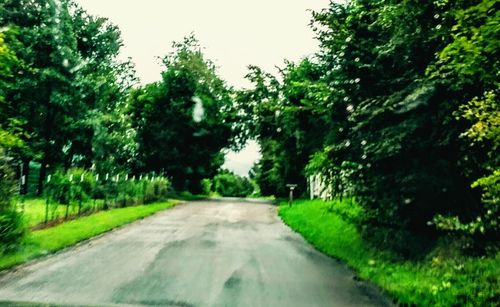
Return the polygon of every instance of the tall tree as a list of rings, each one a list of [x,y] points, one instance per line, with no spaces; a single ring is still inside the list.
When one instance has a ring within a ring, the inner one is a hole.
[[[2,18],[1,25],[14,27],[18,33],[17,38],[19,43],[11,45],[18,57],[27,65],[27,69],[18,71],[14,89],[6,94],[11,105],[2,111],[10,118],[17,118],[22,124],[22,128],[30,136],[24,140],[31,151],[31,155],[23,157],[26,171],[30,160],[36,159],[41,162],[40,190],[42,181],[45,175],[47,165],[59,162],[62,158],[62,149],[68,136],[68,127],[75,115],[73,111],[77,102],[74,98],[71,83],[73,77],[72,66],[78,59],[76,44],[67,1],[28,1],[13,0],[4,2],[0,10]]]
[[[195,192],[200,191],[200,179],[213,177],[224,161],[222,149],[231,145],[232,125],[228,119],[234,111],[230,91],[223,81],[217,76],[214,64],[205,59],[198,43],[194,37],[190,36],[180,43],[173,43],[174,51],[163,58],[165,68],[161,81],[147,85],[131,95],[134,126],[137,130],[139,152],[137,169],[143,171],[165,172],[172,177],[174,186],[179,189],[188,189]]]
[[[296,191],[299,195],[305,192],[307,187],[307,180],[304,169],[311,155],[321,148],[329,126],[327,113],[312,107],[320,101],[326,98],[328,94],[328,87],[321,81],[322,73],[322,67],[307,58],[296,64],[287,61],[285,68],[281,70],[282,83],[275,77],[254,66],[250,66],[250,71],[247,77],[253,84],[253,88],[239,91],[237,97],[241,111],[240,121],[247,123],[241,126],[249,133],[249,137],[257,139],[260,145],[262,157],[256,166],[254,175],[262,193],[268,195],[286,196],[288,190],[285,184],[289,183],[298,184]]]

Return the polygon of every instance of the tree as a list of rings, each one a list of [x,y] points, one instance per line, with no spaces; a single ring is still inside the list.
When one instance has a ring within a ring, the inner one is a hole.
[[[480,203],[478,193],[470,188],[471,172],[476,165],[460,163],[467,154],[460,136],[463,123],[456,120],[454,115],[459,106],[458,93],[450,90],[448,85],[429,76],[428,68],[439,64],[438,53],[451,42],[455,13],[471,4],[466,1],[437,1],[431,2],[409,1],[371,1],[360,0],[342,4],[331,3],[329,9],[313,14],[314,22],[321,45],[320,59],[325,71],[323,80],[330,88],[330,93],[326,99],[313,106],[318,110],[327,110],[333,123],[332,128],[326,138],[322,157],[317,157],[313,166],[322,170],[339,192],[355,195],[366,210],[365,228],[371,230],[368,235],[376,234],[374,227],[390,229],[375,241],[390,243],[403,243],[408,234],[432,235],[434,231],[427,223],[438,213],[454,212],[463,216],[478,210]],[[479,87],[461,87],[460,95],[478,93]]]
[[[121,44],[120,33],[117,27],[111,24],[105,19],[91,16],[70,0],[54,1],[30,1],[13,0],[2,3],[0,10],[0,25],[11,27],[13,34],[9,37],[12,47],[24,65],[18,68],[16,77],[3,85],[8,104],[2,104],[0,123],[4,126],[13,121],[24,131],[23,140],[29,149],[21,155],[25,170],[29,170],[28,165],[31,160],[39,161],[41,165],[39,184],[39,194],[49,165],[53,168],[61,166],[67,169],[72,166],[90,167],[94,163],[100,172],[116,168],[123,170],[131,167],[135,152],[134,132],[126,115],[128,91],[134,82],[133,68],[129,62],[122,63],[116,60]],[[121,138],[116,135],[124,133],[125,137]]]
[[[306,191],[307,181],[304,169],[311,155],[321,147],[329,126],[328,120],[324,111],[313,108],[319,100],[323,100],[328,94],[328,90],[325,84],[321,82],[322,71],[319,65],[308,59],[304,59],[297,64],[286,62],[286,66],[280,71],[283,82],[279,82],[278,79],[256,67],[251,66],[247,78],[255,85],[252,89],[240,91],[237,96],[242,113],[240,120],[251,138],[256,138],[260,143],[262,158],[258,163],[256,179],[261,191],[265,195],[272,195],[283,196],[287,195],[286,183],[293,183],[298,184],[297,191],[299,195]]]
[[[12,171],[10,167],[6,151],[21,147],[22,143],[17,136],[13,135],[6,131],[0,126],[0,254],[9,249],[17,245],[20,241],[24,233],[24,229],[22,223],[21,216],[12,204],[11,199],[14,193],[15,186]],[[1,83],[6,78],[12,77],[12,71],[18,61],[15,54],[9,49],[4,40],[4,33],[0,31],[0,69]],[[0,104],[5,100],[0,91]]]
[[[137,130],[137,136],[139,149],[137,171],[165,173],[172,177],[174,187],[178,189],[187,189],[193,192],[200,192],[200,181],[204,178],[212,178],[224,161],[222,149],[231,145],[232,133],[232,123],[228,120],[234,111],[230,91],[223,81],[217,76],[214,64],[205,58],[195,38],[190,36],[180,43],[173,43],[174,51],[163,58],[165,69],[160,82],[149,84],[131,94],[131,104],[134,126]]]

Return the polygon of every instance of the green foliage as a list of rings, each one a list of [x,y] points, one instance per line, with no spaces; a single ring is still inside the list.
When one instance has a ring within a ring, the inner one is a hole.
[[[477,222],[478,214],[484,222],[487,213],[496,217],[495,197],[490,193],[481,199],[478,192],[470,187],[477,177],[488,176],[498,168],[498,149],[494,136],[498,134],[498,118],[496,100],[498,61],[498,12],[495,1],[418,2],[414,1],[365,1],[359,0],[343,4],[331,3],[329,8],[313,14],[313,24],[321,45],[318,67],[319,76],[304,84],[306,93],[315,88],[319,96],[312,100],[305,94],[299,101],[312,111],[304,117],[317,119],[319,114],[326,117],[318,127],[310,126],[309,130],[326,130],[319,145],[309,147],[310,163],[298,163],[310,175],[319,174],[335,197],[355,196],[366,212],[363,218],[367,237],[377,233],[375,229],[394,234],[374,238],[374,243],[388,246],[399,240],[404,248],[406,237],[419,237],[430,242],[437,233],[428,223],[436,216],[454,216],[465,224]],[[279,157],[283,148],[276,148],[267,160],[276,161],[261,169],[262,173],[277,167],[283,170],[298,165]],[[299,87],[296,78],[284,79],[284,84],[273,97],[286,97],[292,102]],[[293,128],[296,124],[287,120],[277,126],[282,131]],[[473,127],[464,133],[464,121],[461,117],[473,122]],[[467,146],[461,135],[474,139],[473,146]],[[491,238],[497,231],[492,223],[488,234]],[[298,153],[300,147],[287,146]]]
[[[80,178],[75,178],[73,172],[79,172],[79,170],[71,171],[71,174],[67,174],[66,172],[59,170],[54,173],[46,184],[45,192],[46,196],[52,199],[57,202],[65,205],[69,205],[72,200],[83,197],[83,190],[78,186],[77,182]]]
[[[144,202],[149,203],[165,199],[171,191],[171,185],[170,181],[164,178],[158,178],[151,181],[144,181],[138,184],[144,186]]]
[[[166,173],[172,178],[174,187],[179,190],[201,191],[200,182],[202,178],[212,178],[223,163],[222,149],[230,146],[231,130],[232,125],[229,120],[232,113],[232,103],[229,89],[217,75],[214,64],[204,58],[198,43],[194,37],[187,37],[182,43],[173,43],[174,51],[163,58],[165,69],[160,82],[149,84],[131,94],[131,101],[134,126],[137,130],[137,140],[139,144],[139,154],[137,160],[137,171]]]
[[[201,184],[202,190],[202,194],[206,195],[210,195],[210,194],[212,191],[212,184],[213,186],[212,180],[205,178],[206,179],[202,179]]]
[[[51,175],[45,185],[45,195],[52,206],[52,217],[60,204],[68,206],[66,216],[67,219],[69,212],[69,206],[74,206],[78,205],[78,213],[90,210],[97,210],[90,201],[100,199],[104,201],[102,208],[107,209],[110,207],[124,207],[137,204],[145,204],[163,200],[167,198],[171,192],[171,184],[169,180],[159,176],[148,179],[137,180],[130,178],[126,178],[127,175],[119,174],[106,178],[99,178],[98,182],[96,174],[80,168],[73,168],[66,172],[62,171],[58,171]]]
[[[348,199],[343,201],[324,202],[319,200],[309,201],[297,200],[291,208],[286,202],[280,206],[279,213],[283,221],[321,251],[345,262],[359,274],[360,278],[372,281],[384,290],[399,304],[405,306],[496,306],[500,294],[498,286],[500,273],[500,259],[498,254],[488,257],[465,257],[460,255],[459,248],[447,242],[443,242],[444,248],[433,251],[427,258],[416,261],[402,261],[395,255],[373,248],[371,243],[364,241],[356,223],[366,212],[357,203]]]
[[[298,194],[305,192],[306,175],[319,175],[332,195],[338,198],[355,196],[364,211],[362,232],[376,244],[393,248],[410,257],[418,253],[406,244],[409,239],[427,241],[430,247],[443,229],[452,230],[451,224],[475,236],[478,241],[498,238],[498,191],[497,187],[499,118],[498,108],[499,22],[498,1],[373,1],[358,0],[341,3],[331,2],[328,8],[313,14],[312,24],[320,43],[320,51],[315,58],[288,64],[281,71],[281,80],[251,65],[247,77],[253,83],[253,88],[236,92],[244,137],[257,139],[261,147],[262,158],[253,169],[253,175],[263,194],[286,196],[286,183],[299,183]]]
[[[71,184],[69,180],[63,172],[56,172],[53,176],[52,180],[47,183],[45,192],[47,197],[49,197],[62,204],[69,205],[70,201],[72,197],[71,192]]]
[[[286,62],[286,67],[281,70],[282,83],[277,78],[263,71],[259,67],[250,66],[247,78],[253,83],[253,88],[237,92],[237,102],[240,109],[240,119],[249,134],[245,137],[258,139],[261,149],[262,158],[254,169],[254,175],[262,194],[284,196],[289,192],[285,185],[291,183],[298,184],[296,191],[299,195],[305,192],[307,183],[304,168],[310,157],[315,151],[320,149],[329,125],[325,112],[314,108],[319,102],[324,100],[328,94],[328,87],[319,80],[321,73],[321,66],[309,59],[305,59],[297,64]]]
[[[442,212],[465,205],[457,206],[473,193],[457,178],[463,178],[460,167],[452,162],[454,149],[459,145],[459,128],[453,121],[454,102],[444,100],[434,84],[425,80],[425,70],[434,60],[434,54],[444,46],[441,39],[449,30],[446,23],[449,18],[444,8],[436,7],[433,3],[381,1],[377,2],[353,1],[346,5],[332,4],[329,10],[314,14],[314,23],[322,30],[317,31],[322,47],[320,55],[327,71],[323,78],[331,87],[330,96],[316,108],[327,109],[336,124],[325,142],[323,166],[312,160],[311,170],[321,171],[333,186],[336,195],[355,195],[367,212],[366,223],[394,229],[395,233],[402,228],[421,233],[431,232],[426,224],[436,212]],[[441,176],[446,173],[452,176]]]
[[[248,178],[239,176],[229,171],[223,171],[213,177],[213,188],[215,192],[222,196],[243,197],[250,196],[254,192],[254,188],[249,179]]]
[[[461,135],[470,143],[464,155],[464,160],[475,162],[464,165],[469,175],[474,181],[471,186],[482,191],[482,206],[467,215],[453,214],[439,214],[434,218],[433,222],[438,228],[489,239],[497,240],[498,232],[498,214],[500,203],[499,175],[500,159],[498,152],[500,145],[500,114],[498,102],[498,72],[500,68],[499,56],[500,44],[497,38],[500,31],[500,14],[498,10],[498,1],[481,0],[454,12],[455,24],[452,28],[452,41],[440,51],[437,63],[428,69],[428,73],[431,78],[447,86],[450,91],[461,98],[459,110],[455,112],[457,120],[465,120],[469,126]]]
[[[0,78],[0,96],[6,96],[0,106],[0,125],[12,133],[14,128],[23,130],[20,135],[26,146],[22,151],[18,151],[16,158],[21,159],[26,167],[32,160],[42,163],[37,187],[40,193],[47,173],[47,166],[64,168],[77,167],[89,168],[93,163],[99,172],[108,172],[114,170],[125,171],[131,168],[136,153],[135,132],[126,116],[128,90],[134,82],[133,67],[127,62],[116,61],[121,42],[119,29],[105,19],[89,15],[71,0],[47,1],[36,0],[27,4],[22,1],[4,1],[0,6],[0,27],[9,29],[5,35],[5,40],[16,57],[2,51],[0,68],[7,73]]]
[[[25,233],[24,227],[20,213],[16,211],[16,207],[12,205],[12,201],[11,199],[14,193],[15,184],[14,183],[12,171],[9,166],[2,147],[0,145],[0,254],[16,247],[21,241]]]

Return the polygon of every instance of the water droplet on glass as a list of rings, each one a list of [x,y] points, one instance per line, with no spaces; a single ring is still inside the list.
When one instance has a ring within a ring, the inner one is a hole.
[[[84,42],[87,42],[88,40],[88,39],[84,37],[85,38],[82,38],[83,43]]]
[[[360,82],[360,78],[356,78],[354,81],[356,82],[354,83],[359,83]]]
[[[67,66],[68,68],[70,64],[68,59],[64,59],[62,62],[62,65],[67,68]]]
[[[197,98],[196,96],[192,98],[192,101],[196,103],[195,104],[193,111],[193,121],[196,122],[201,122],[204,116],[204,109],[202,100],[198,97]]]
[[[409,204],[413,201],[409,198],[406,198],[404,201],[405,204]]]
[[[367,157],[367,156],[366,154],[362,155],[361,159],[362,158],[364,161]]]
[[[345,144],[345,147],[349,147],[351,144],[349,140],[347,140]]]
[[[442,25],[440,24],[439,23],[436,27],[437,30],[441,29]]]
[[[439,14],[435,14],[434,17],[436,19],[437,19],[441,16]]]
[[[349,101],[349,97],[346,96],[346,98],[345,96],[343,100],[345,101]]]
[[[282,131],[282,130],[279,126],[276,130],[278,133]]]
[[[346,110],[349,112],[353,112],[354,108],[354,106],[350,104],[346,107]]]
[[[360,60],[359,56],[358,58],[357,56],[355,59],[355,62],[359,62]]]
[[[361,143],[362,146],[364,146],[368,143],[367,142],[366,140],[362,140]]]

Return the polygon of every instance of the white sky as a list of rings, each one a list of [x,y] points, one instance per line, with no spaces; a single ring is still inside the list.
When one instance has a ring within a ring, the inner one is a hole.
[[[124,45],[121,52],[121,58],[131,57],[136,66],[137,73],[143,84],[159,80],[162,68],[156,57],[166,55],[171,49],[172,41],[178,41],[193,32],[204,48],[206,57],[215,62],[218,67],[219,75],[231,85],[239,88],[249,86],[244,78],[249,64],[256,65],[269,72],[276,73],[275,66],[283,66],[284,59],[296,61],[317,51],[318,44],[309,25],[311,14],[307,9],[318,10],[328,6],[329,0],[185,0],[179,1],[165,0],[75,0],[91,14],[106,17],[120,28]],[[259,158],[258,145],[253,142],[249,147],[239,153],[227,153],[225,167],[245,176],[253,162]]]

